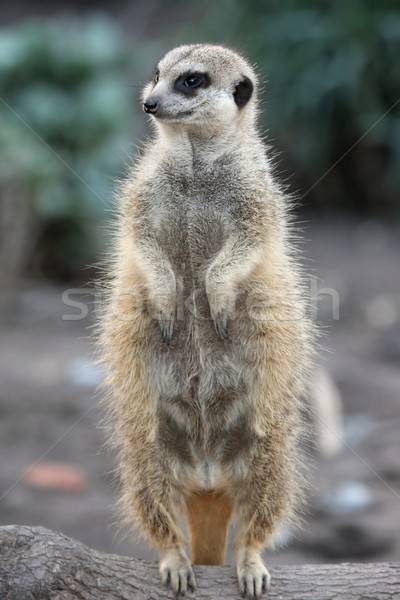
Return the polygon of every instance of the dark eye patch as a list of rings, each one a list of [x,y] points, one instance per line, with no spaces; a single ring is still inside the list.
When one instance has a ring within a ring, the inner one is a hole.
[[[194,95],[197,89],[209,87],[210,81],[209,76],[205,73],[196,73],[187,72],[178,77],[175,82],[174,87],[176,91],[184,93],[186,95]]]
[[[156,67],[154,70],[152,80],[155,83],[153,84],[157,84],[159,80],[159,69]]]

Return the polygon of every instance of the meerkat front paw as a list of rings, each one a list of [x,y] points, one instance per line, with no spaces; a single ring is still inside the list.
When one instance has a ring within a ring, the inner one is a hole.
[[[183,550],[179,548],[174,548],[165,552],[160,562],[160,575],[163,584],[169,586],[177,594],[185,595],[188,590],[193,591],[195,590],[196,584],[194,573],[190,561]]]
[[[210,311],[213,324],[215,331],[220,338],[224,340],[228,339],[228,324],[229,314],[227,310],[225,309],[218,311],[213,310],[210,305]]]
[[[175,285],[169,290],[164,289],[162,293],[153,294],[150,301],[151,311],[152,316],[157,319],[159,326],[162,339],[167,345],[171,342],[176,319],[177,303],[177,296],[175,286]]]
[[[237,570],[239,589],[242,596],[251,599],[257,599],[267,592],[270,586],[271,577],[263,562],[258,552],[252,551],[245,551],[238,561]]]
[[[171,311],[167,312],[161,312],[157,315],[161,336],[163,341],[168,345],[169,345],[172,339],[175,321],[175,316],[174,312]]]
[[[228,323],[230,318],[232,318],[234,310],[236,297],[235,290],[225,283],[216,281],[209,275],[206,282],[206,292],[209,304],[211,318],[216,332],[221,339],[228,339]]]

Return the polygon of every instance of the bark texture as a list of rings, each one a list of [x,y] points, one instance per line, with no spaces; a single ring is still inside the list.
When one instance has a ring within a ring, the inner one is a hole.
[[[0,528],[0,600],[160,600],[174,597],[173,593],[160,585],[157,564],[121,556],[108,555],[92,550],[80,543],[63,535],[40,527],[10,526]],[[268,598],[272,600],[400,600],[400,563],[380,563],[374,564],[312,565],[306,566],[282,566],[271,569],[272,585]],[[233,567],[194,567],[198,586],[194,596],[198,600],[233,600],[239,597],[235,573]]]

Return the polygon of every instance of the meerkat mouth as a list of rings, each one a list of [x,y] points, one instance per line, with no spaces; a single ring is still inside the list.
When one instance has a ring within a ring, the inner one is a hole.
[[[191,116],[194,112],[195,108],[190,110],[184,111],[179,113],[175,115],[162,114],[158,114],[154,115],[155,118],[161,121],[177,122],[181,120]]]
[[[162,114],[156,114],[153,116],[157,119],[167,122],[167,121],[172,122],[178,122],[187,118],[195,114],[198,109],[206,103],[203,102],[192,108],[185,111],[180,112],[175,115]]]

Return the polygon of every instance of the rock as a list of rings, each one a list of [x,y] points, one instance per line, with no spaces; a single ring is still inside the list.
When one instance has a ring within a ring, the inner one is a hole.
[[[42,462],[27,470],[23,480],[28,486],[48,490],[57,490],[72,493],[82,492],[86,486],[86,478],[81,469],[73,465],[66,463],[46,462]]]
[[[309,545],[309,549],[329,559],[342,560],[353,560],[362,559],[373,556],[379,556],[392,548],[395,542],[395,538],[387,535],[376,532],[367,527],[352,523],[341,523],[330,530],[315,543]]]
[[[373,501],[373,497],[368,487],[363,483],[355,481],[350,481],[341,485],[323,492],[318,499],[321,506],[330,512],[338,515],[349,514],[362,510],[371,505]]]

